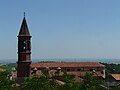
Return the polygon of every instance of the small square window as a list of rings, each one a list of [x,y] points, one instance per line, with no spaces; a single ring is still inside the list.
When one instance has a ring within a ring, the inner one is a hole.
[[[70,69],[67,69],[67,71],[70,71]]]
[[[81,71],[81,69],[77,69],[77,71]]]
[[[93,69],[88,69],[91,71],[93,71]]]
[[[103,70],[102,72],[101,70],[101,74],[104,74]]]

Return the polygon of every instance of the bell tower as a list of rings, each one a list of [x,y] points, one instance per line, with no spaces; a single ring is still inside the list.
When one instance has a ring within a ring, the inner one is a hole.
[[[18,55],[17,70],[17,82],[20,84],[30,76],[31,69],[30,64],[31,66],[31,36],[28,29],[27,23],[25,18],[25,14],[24,12],[24,17],[22,23],[19,33],[17,37],[18,37]]]

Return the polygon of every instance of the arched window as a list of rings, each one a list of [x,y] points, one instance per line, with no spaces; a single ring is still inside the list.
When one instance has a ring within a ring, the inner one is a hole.
[[[27,41],[27,50],[30,50],[31,49],[31,45],[30,41]]]
[[[26,48],[26,41],[24,39],[22,42],[22,50],[24,50],[25,52]]]

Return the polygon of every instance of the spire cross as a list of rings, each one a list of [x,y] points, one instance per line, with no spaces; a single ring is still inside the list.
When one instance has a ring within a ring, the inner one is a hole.
[[[25,16],[25,11],[24,13],[24,18]]]

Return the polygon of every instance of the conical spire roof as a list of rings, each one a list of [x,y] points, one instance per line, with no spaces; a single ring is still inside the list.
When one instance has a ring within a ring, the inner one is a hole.
[[[27,24],[25,17],[26,16],[24,16],[20,30],[18,37],[19,36],[30,36],[30,35]]]

